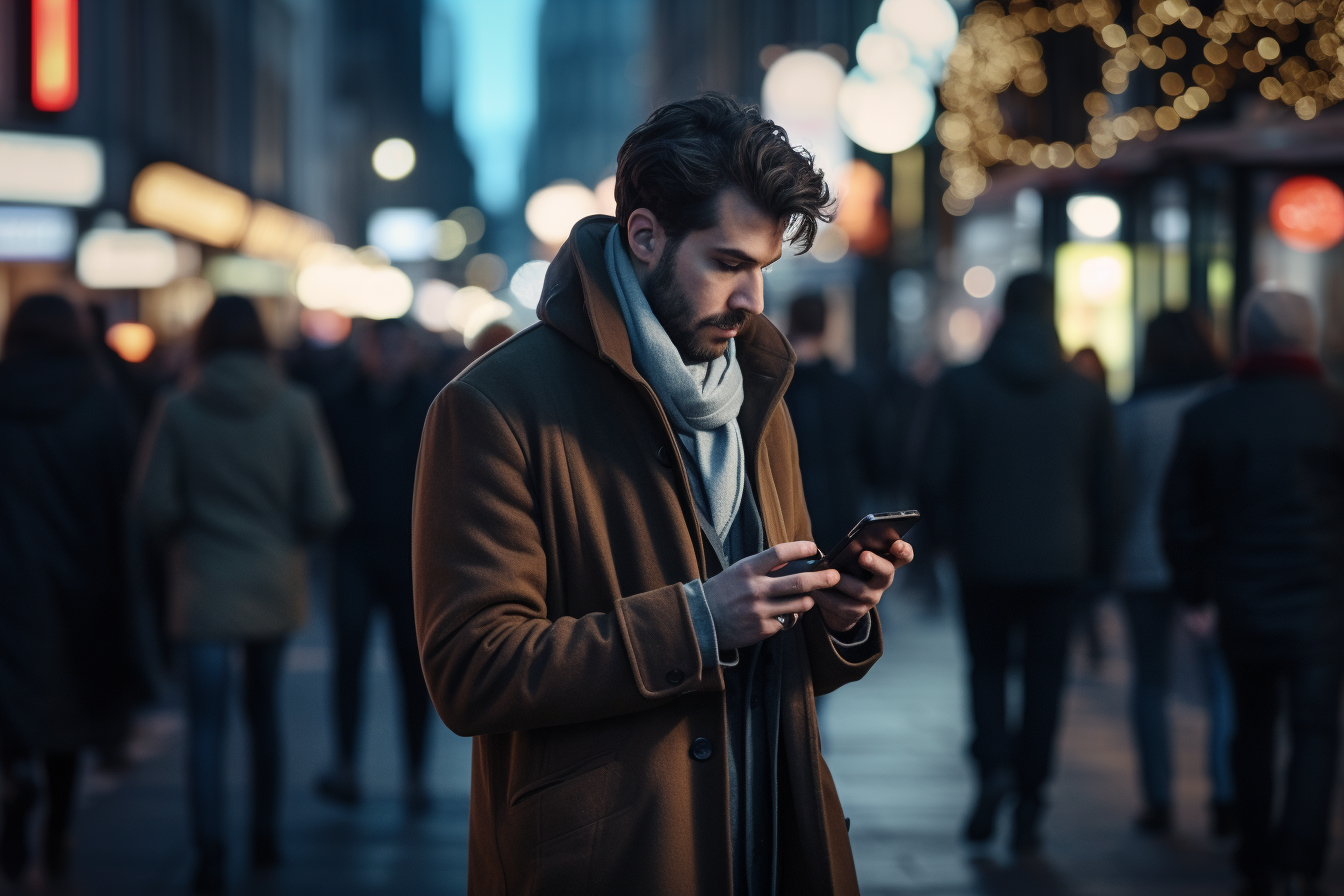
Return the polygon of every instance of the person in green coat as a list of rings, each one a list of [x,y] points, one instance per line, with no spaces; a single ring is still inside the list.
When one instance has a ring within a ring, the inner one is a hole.
[[[192,821],[198,853],[196,892],[223,892],[223,759],[232,654],[243,652],[243,689],[252,753],[252,863],[263,869],[279,863],[276,833],[280,756],[276,701],[281,658],[287,636],[302,626],[307,615],[306,544],[335,530],[349,506],[316,400],[306,389],[286,381],[271,357],[261,322],[250,300],[222,295],[205,315],[196,340],[197,367],[182,388],[165,399],[147,433],[136,507],[147,536],[163,545],[168,558],[169,630],[185,647],[189,729],[188,768]]]

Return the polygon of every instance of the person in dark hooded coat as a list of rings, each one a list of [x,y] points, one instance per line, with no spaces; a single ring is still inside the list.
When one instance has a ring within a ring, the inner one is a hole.
[[[1019,854],[1039,850],[1044,788],[1052,766],[1071,621],[1081,598],[1107,580],[1114,556],[1116,439],[1111,406],[1104,390],[1065,364],[1053,321],[1053,280],[1036,273],[1015,278],[1005,293],[1003,321],[980,362],[950,371],[939,382],[921,476],[921,506],[939,542],[950,547],[961,584],[963,620],[971,667],[970,690],[974,730],[971,752],[979,768],[979,793],[964,834],[969,841],[982,842],[992,839],[1000,801],[1013,789],[1017,794],[1012,845]],[[1010,734],[1006,708],[1006,681],[1012,638],[1021,632],[1022,710],[1016,734]]]
[[[0,869],[11,881],[21,878],[29,863],[29,821],[40,797],[38,778],[45,780],[47,801],[41,859],[49,876],[60,876],[66,867],[68,827],[81,748],[106,745],[122,731],[136,700],[148,695],[148,667],[137,645],[125,573],[123,509],[134,445],[130,414],[109,382],[100,376],[74,306],[59,295],[38,295],[19,305],[8,324],[0,370],[0,769],[3,773],[3,816],[0,820]]]

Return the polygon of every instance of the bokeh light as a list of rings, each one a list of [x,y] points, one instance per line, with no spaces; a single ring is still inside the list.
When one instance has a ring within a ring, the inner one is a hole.
[[[577,181],[561,180],[539,190],[530,197],[525,206],[524,215],[527,226],[538,241],[549,247],[557,247],[567,240],[573,227],[580,219],[599,212],[597,198],[593,191]]]
[[[416,154],[413,146],[404,138],[388,138],[377,145],[372,156],[373,167],[378,176],[389,181],[401,180],[412,172],[416,164]]]
[[[520,304],[529,309],[536,309],[540,303],[546,273],[549,268],[549,262],[534,260],[521,265],[511,278],[509,286],[511,292]]]
[[[488,253],[482,253],[471,258],[466,266],[465,273],[466,280],[468,285],[481,288],[489,292],[493,292],[501,288],[504,284],[508,273],[506,263],[499,256]]]
[[[1334,247],[1344,238],[1344,193],[1337,184],[1326,178],[1313,175],[1305,175],[1288,179],[1275,190],[1270,202],[1269,219],[1274,232],[1288,247],[1305,252],[1319,252]]]
[[[461,223],[451,219],[435,222],[431,230],[429,251],[432,258],[441,261],[450,261],[461,255],[468,243],[466,233]]]
[[[1070,198],[1067,203],[1066,210],[1070,222],[1082,235],[1092,239],[1108,239],[1118,232],[1121,221],[1121,211],[1117,202],[1110,197],[1098,195],[1079,195]]]
[[[932,124],[935,107],[931,86],[918,69],[908,68],[899,75],[876,80],[860,69],[854,69],[845,78],[838,95],[838,106],[841,126],[853,141],[868,150],[880,153],[896,153],[913,146],[922,138]]]
[[[142,363],[153,351],[156,341],[155,333],[148,325],[136,322],[121,322],[109,327],[105,337],[106,343],[125,361],[132,363]]]
[[[432,332],[443,332],[452,328],[452,316],[453,304],[458,290],[453,284],[437,279],[430,279],[421,283],[415,293],[412,315],[417,322]]]
[[[466,206],[454,210],[447,219],[456,222],[463,228],[467,244],[471,245],[481,240],[484,235],[486,227],[486,220],[483,212],[473,206]]]
[[[996,278],[994,274],[988,267],[977,265],[968,269],[963,276],[963,287],[970,296],[977,298],[985,298],[992,294],[996,285]]]

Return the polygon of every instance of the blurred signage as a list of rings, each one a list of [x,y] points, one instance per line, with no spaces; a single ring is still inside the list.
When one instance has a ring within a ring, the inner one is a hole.
[[[159,230],[129,230],[95,229],[86,233],[79,243],[76,259],[76,271],[79,281],[85,286],[96,289],[131,289],[163,286],[177,275],[179,268],[179,252],[171,236]]]
[[[266,259],[294,264],[306,247],[317,243],[330,243],[333,237],[329,229],[317,221],[292,211],[265,201],[258,200],[252,203],[252,210],[247,229],[238,248],[240,252],[261,259]]]
[[[97,202],[102,196],[104,185],[104,167],[102,146],[92,139],[0,131],[0,201],[39,203],[55,205],[88,206]]]
[[[204,277],[218,294],[236,294],[252,296],[280,296],[289,294],[290,269],[273,262],[236,255],[214,257],[205,266],[203,273]]]
[[[382,250],[391,261],[401,262],[427,260],[431,255],[431,250],[435,245],[435,226],[437,217],[431,210],[422,208],[385,208],[376,211],[370,216],[366,234],[368,243]]]
[[[68,110],[75,102],[78,92],[78,15],[77,0],[32,0],[31,97],[34,107],[40,111],[57,112]]]
[[[137,176],[132,186],[130,211],[133,218],[140,223],[168,230],[209,245],[225,248],[236,246],[246,233],[252,204],[246,194],[174,163],[161,162],[149,165]]]
[[[70,255],[75,243],[77,228],[74,214],[70,209],[44,206],[31,207],[13,206],[0,206],[0,261],[65,261]]]
[[[242,192],[175,163],[158,162],[144,168],[132,183],[131,216],[140,223],[173,232],[205,244],[221,248],[235,248],[247,255],[292,263],[296,262],[303,250],[312,244],[331,242],[330,230],[317,221],[271,203],[252,200]]]

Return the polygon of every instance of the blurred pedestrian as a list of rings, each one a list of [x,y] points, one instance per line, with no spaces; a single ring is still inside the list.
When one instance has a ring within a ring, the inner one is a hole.
[[[242,654],[244,705],[249,727],[252,778],[251,827],[253,866],[264,870],[280,860],[276,836],[280,762],[277,689],[285,638],[303,624],[307,611],[305,542],[331,532],[344,516],[346,501],[316,401],[305,389],[286,383],[270,353],[257,311],[246,297],[220,296],[207,313],[196,337],[197,370],[184,389],[166,398],[147,434],[137,510],[149,536],[167,545],[170,558],[170,632],[182,641],[186,661],[189,729],[188,760],[192,824],[198,855],[195,882],[197,892],[221,893],[224,879],[224,748],[234,654]]]
[[[1053,281],[1033,273],[1014,279],[1006,291],[1002,323],[980,362],[948,372],[939,383],[922,472],[921,506],[942,543],[950,546],[961,584],[963,621],[970,660],[970,687],[974,732],[971,751],[979,770],[979,792],[964,834],[973,843],[993,838],[999,804],[1010,791],[1016,790],[1012,847],[1021,855],[1039,850],[1045,786],[1051,771],[1070,630],[1079,601],[1097,592],[1109,576],[1113,554],[1115,438],[1111,407],[1104,391],[1064,363],[1053,320]],[[1011,734],[1007,717],[1006,680],[1016,636],[1021,638],[1022,693],[1020,721]]]
[[[347,390],[326,403],[327,417],[351,502],[351,515],[334,540],[334,571],[331,604],[336,663],[334,686],[337,764],[317,781],[319,794],[348,805],[360,799],[356,760],[362,695],[362,680],[372,611],[379,607],[385,612],[400,681],[405,752],[404,791],[407,807],[418,812],[428,807],[423,772],[430,699],[421,667],[416,639],[411,578],[411,522],[415,472],[423,423],[436,391],[420,377],[416,335],[402,319],[376,321],[363,333],[359,348],[359,374]]]
[[[1262,288],[1247,296],[1241,324],[1241,355],[1230,387],[1195,404],[1184,416],[1163,499],[1162,519],[1165,550],[1177,592],[1190,603],[1217,607],[1219,634],[1231,675],[1236,715],[1232,760],[1240,838],[1235,860],[1250,896],[1275,893],[1276,877],[1287,875],[1290,894],[1317,893],[1326,856],[1334,798],[1344,637],[1344,394],[1325,382],[1316,356],[1317,330],[1310,302],[1292,293]],[[1277,744],[1280,717],[1286,715],[1291,745],[1282,797],[1276,801]]]
[[[417,626],[426,676],[437,710],[455,732],[474,736],[468,873],[473,891],[617,894],[859,892],[844,813],[820,753],[814,698],[862,677],[883,651],[877,603],[911,550],[902,541],[859,554],[853,566],[770,577],[771,569],[814,554],[791,425],[781,399],[794,362],[788,343],[763,314],[763,270],[785,251],[785,237],[806,249],[831,203],[823,176],[778,126],[727,96],[710,94],[659,108],[619,150],[615,190],[619,217],[591,216],[578,222],[549,269],[537,325],[482,358],[440,393],[428,416],[417,477],[413,550]]]
[[[1128,629],[1131,661],[1130,717],[1137,749],[1144,807],[1135,824],[1144,833],[1166,834],[1172,824],[1171,749],[1167,705],[1171,689],[1171,649],[1180,600],[1172,588],[1171,571],[1162,553],[1159,520],[1160,497],[1184,411],[1210,394],[1224,370],[1192,312],[1163,311],[1147,325],[1142,363],[1132,398],[1116,410],[1122,473],[1122,534],[1117,566],[1117,584],[1121,590]],[[1216,836],[1228,836],[1235,823],[1229,749],[1233,716],[1230,686],[1221,654],[1211,633],[1195,634],[1195,645],[1202,674],[1209,717],[1207,755],[1212,794],[1211,827]],[[1204,620],[1192,620],[1191,629],[1202,629]]]
[[[1108,372],[1097,351],[1092,346],[1086,346],[1076,351],[1069,361],[1069,366],[1076,372],[1103,388],[1107,386]]]
[[[30,822],[44,789],[46,808],[41,843],[42,866],[49,877],[61,878],[68,864],[68,829],[83,748],[112,748],[124,734],[134,704],[151,693],[149,646],[138,638],[126,573],[124,518],[134,441],[131,415],[106,374],[97,368],[89,341],[73,305],[60,295],[38,295],[19,304],[8,324],[0,368],[0,772],[4,804],[0,816],[0,870],[11,882],[21,880],[30,862]]]
[[[798,460],[814,538],[825,551],[843,539],[859,518],[860,502],[876,480],[879,448],[868,394],[856,377],[840,372],[823,351],[827,313],[825,300],[815,293],[797,296],[789,308],[788,338],[797,356],[794,375],[785,396],[798,444]]]

